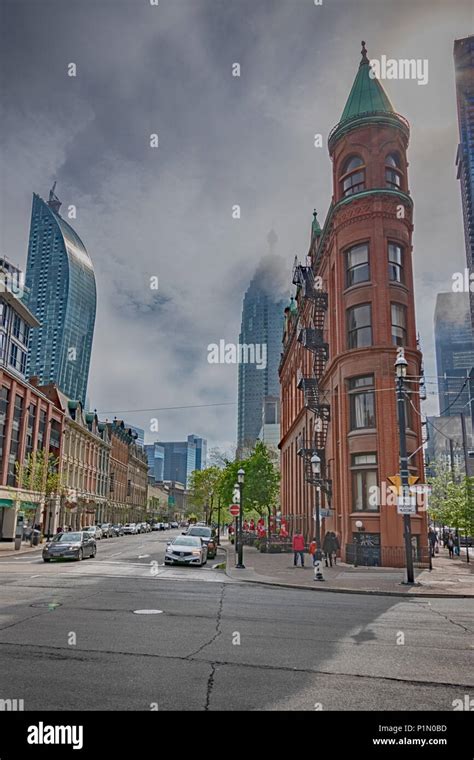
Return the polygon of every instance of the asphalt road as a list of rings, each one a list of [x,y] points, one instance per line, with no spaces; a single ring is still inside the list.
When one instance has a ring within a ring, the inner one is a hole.
[[[208,710],[452,710],[453,701],[474,693],[473,651],[474,607],[468,600],[414,599],[315,592],[250,585],[233,581],[211,566],[224,558],[223,552],[204,568],[163,568],[164,546],[175,531],[99,541],[97,558],[77,563],[44,563],[36,553],[0,559],[0,699],[24,699],[25,710],[170,710]],[[136,614],[145,610],[159,613]]]

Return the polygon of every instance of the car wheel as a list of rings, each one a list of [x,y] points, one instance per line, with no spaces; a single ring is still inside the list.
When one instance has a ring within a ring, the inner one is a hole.
[[[82,548],[81,548],[78,553],[78,558],[77,556],[78,561],[84,560],[83,559],[83,552]]]
[[[95,558],[96,554],[96,548],[94,548],[91,553],[90,556],[90,558]]]

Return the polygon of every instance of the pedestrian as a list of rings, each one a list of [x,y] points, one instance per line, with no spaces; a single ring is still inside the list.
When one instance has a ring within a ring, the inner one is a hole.
[[[437,542],[438,539],[436,531],[431,526],[428,533],[428,537],[430,548],[431,557],[435,557],[435,549]]]
[[[303,535],[299,532],[296,532],[293,537],[292,546],[294,554],[294,566],[297,567],[299,557],[301,561],[301,567],[304,567],[304,554],[305,544]]]
[[[330,565],[332,568],[332,556],[335,550],[334,541],[331,532],[327,531],[324,538],[322,547],[325,555],[325,566],[327,567]]]
[[[448,549],[449,554],[449,558],[452,559],[454,556],[454,540],[452,534],[450,533],[447,539],[446,545]]]
[[[333,531],[332,530],[331,535],[333,540],[334,554],[333,558],[334,560],[334,565],[338,564],[337,563],[337,554],[340,549],[340,543],[335,532]]]

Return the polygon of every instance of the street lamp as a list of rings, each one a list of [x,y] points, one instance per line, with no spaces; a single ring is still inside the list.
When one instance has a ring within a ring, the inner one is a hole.
[[[238,560],[236,568],[243,569],[246,567],[243,563],[243,545],[242,536],[243,514],[243,491],[245,475],[244,469],[240,468],[237,473],[237,479],[240,497],[239,501],[240,501],[238,533]]]
[[[355,528],[356,526],[358,532],[356,535],[355,556],[354,567],[358,567],[358,561],[360,542],[360,534],[364,527],[363,523],[360,519],[355,522]]]
[[[319,486],[316,485],[315,502],[315,527],[316,549],[313,560],[314,566],[314,580],[320,581],[324,581],[322,570],[322,557],[321,542],[320,525]],[[312,473],[316,480],[321,474],[321,459],[315,451],[310,460]]]
[[[405,504],[405,496],[408,495],[409,481],[408,461],[406,441],[405,396],[404,382],[406,377],[408,363],[405,358],[403,348],[399,348],[395,366],[397,382],[397,398],[399,429],[400,471],[402,498],[402,503]],[[411,523],[410,514],[403,513],[403,519],[406,559],[407,583],[410,584],[414,583],[414,576],[413,559],[411,535]]]

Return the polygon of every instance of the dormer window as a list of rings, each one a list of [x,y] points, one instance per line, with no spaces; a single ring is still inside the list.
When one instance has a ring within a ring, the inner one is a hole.
[[[390,153],[385,160],[385,176],[386,186],[395,189],[401,189],[403,172],[401,170],[401,164],[399,156],[397,153]]]
[[[365,164],[359,156],[351,156],[344,165],[343,172],[340,178],[342,196],[346,197],[359,192],[365,189]]]

